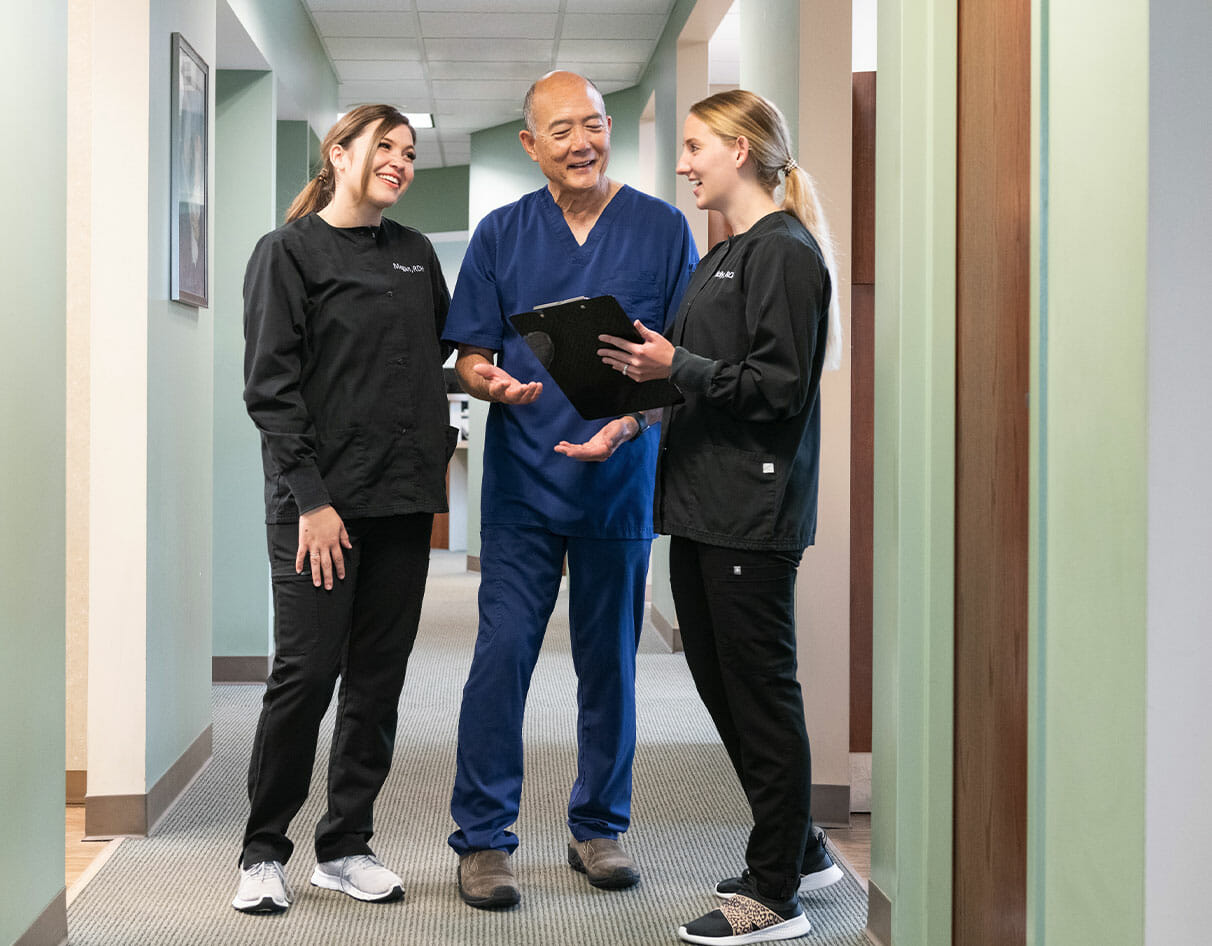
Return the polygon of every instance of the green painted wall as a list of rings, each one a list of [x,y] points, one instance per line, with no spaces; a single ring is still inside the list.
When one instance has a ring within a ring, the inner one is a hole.
[[[242,400],[244,343],[242,286],[245,267],[256,241],[275,226],[274,188],[275,146],[282,138],[282,122],[275,122],[274,77],[270,72],[219,71],[216,79],[214,286],[214,507],[212,576],[213,654],[217,656],[266,656],[271,650],[270,595],[265,541],[263,485],[259,437]],[[296,138],[304,145],[299,166],[305,167],[307,128],[304,122],[293,122]]]
[[[740,46],[742,50],[739,81],[740,87],[756,92],[778,104],[787,121],[792,141],[799,141],[798,117],[799,81],[800,0],[746,0],[740,4]],[[762,55],[749,55],[750,51],[762,51]]]
[[[468,165],[417,170],[412,184],[396,204],[384,215],[428,234],[452,231],[467,231],[470,169]],[[452,280],[454,275],[448,275],[448,280]]]
[[[875,430],[872,888],[891,901],[893,942],[900,946],[946,946],[951,940],[951,837],[954,489],[956,94],[957,52],[955,6],[942,0],[883,0],[878,11],[880,69],[877,149]]]
[[[146,787],[150,788],[210,724],[213,363],[213,310],[169,301],[170,111],[171,32],[180,32],[208,65],[215,62],[215,0],[162,0],[150,6],[150,74],[167,77],[165,82],[152,82],[149,115],[148,233],[147,546]],[[212,196],[210,230],[213,235],[214,139],[212,121],[210,140],[209,191]],[[210,72],[210,109],[213,117],[215,69]]]
[[[21,155],[19,184],[8,189],[5,218],[12,223],[0,230],[0,282],[5,288],[0,311],[0,499],[0,529],[9,539],[0,550],[0,762],[0,793],[7,822],[0,843],[0,942],[10,943],[21,937],[64,887],[62,835],[65,720],[65,289],[66,149],[50,143],[62,141],[66,125],[67,0],[12,7],[0,36],[0,105],[6,118],[0,136],[8,155]],[[28,152],[36,141],[37,158]]]
[[[275,74],[286,94],[307,111],[309,126],[318,135],[322,137],[337,118],[337,79],[303,3],[280,0],[227,0],[228,4]]]
[[[678,179],[674,171],[681,145],[684,116],[677,113],[677,40],[698,0],[676,0],[649,64],[637,85],[641,108],[651,94],[655,96],[656,196],[670,203],[675,203]]]
[[[315,156],[309,148],[310,139],[314,137],[306,121],[290,120],[277,121],[276,162],[276,172],[275,188],[276,196],[274,222],[276,226],[285,221],[286,214],[294,199],[310,179],[312,161]]]
[[[1143,937],[1146,608],[1146,419],[1149,10],[1147,0],[1126,0],[1111,7],[1091,0],[1039,0],[1034,7],[1040,27],[1040,287],[1036,331],[1038,392],[1033,443],[1038,459],[1032,506],[1037,515],[1032,658],[1037,706],[1030,742],[1032,843],[1029,864],[1033,943],[1137,945]]]

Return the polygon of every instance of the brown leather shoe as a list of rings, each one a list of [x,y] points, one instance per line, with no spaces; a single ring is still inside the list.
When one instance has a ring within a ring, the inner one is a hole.
[[[568,863],[573,869],[586,874],[591,885],[603,889],[623,889],[635,885],[640,880],[640,871],[634,859],[624,851],[616,839],[596,838],[578,842],[574,837],[568,845]]]
[[[511,907],[520,902],[520,891],[513,872],[509,854],[504,851],[490,849],[474,851],[460,857],[457,874],[459,894],[466,904],[483,909],[501,909]]]

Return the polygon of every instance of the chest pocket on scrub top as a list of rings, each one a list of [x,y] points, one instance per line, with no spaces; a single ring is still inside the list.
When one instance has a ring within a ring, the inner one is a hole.
[[[616,297],[631,322],[638,318],[645,324],[657,331],[663,331],[665,318],[664,301],[660,296],[657,275],[654,271],[641,270],[637,271],[614,273],[605,282],[602,293]]]

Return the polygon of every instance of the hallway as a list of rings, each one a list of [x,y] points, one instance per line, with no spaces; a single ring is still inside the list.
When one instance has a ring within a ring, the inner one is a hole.
[[[516,855],[523,896],[521,908],[497,914],[471,910],[459,901],[454,883],[455,858],[444,842],[452,827],[447,810],[453,772],[459,696],[467,672],[475,626],[477,574],[465,572],[460,553],[435,552],[419,637],[403,694],[394,768],[377,806],[376,851],[404,877],[407,893],[403,904],[362,905],[306,883],[313,862],[308,839],[319,814],[332,712],[325,721],[311,797],[291,829],[297,850],[286,870],[297,900],[282,917],[248,917],[228,906],[235,881],[235,848],[245,814],[244,777],[262,686],[218,686],[213,689],[214,758],[149,839],[126,839],[68,907],[69,932],[74,946],[97,944],[319,943],[532,944],[565,943],[644,946],[673,939],[676,926],[714,907],[712,882],[739,869],[748,828],[748,810],[711,724],[694,691],[681,654],[669,654],[648,626],[638,660],[639,742],[635,766],[634,827],[624,841],[642,865],[643,881],[633,890],[609,893],[592,889],[566,865],[563,811],[575,761],[574,725],[575,683],[569,651],[565,595],[561,595],[532,685],[526,722],[527,778],[517,830],[523,842]],[[863,946],[867,899],[862,881],[849,875],[839,884],[804,898],[815,944]]]

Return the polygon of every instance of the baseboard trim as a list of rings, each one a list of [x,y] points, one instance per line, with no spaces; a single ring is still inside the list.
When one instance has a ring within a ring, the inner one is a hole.
[[[65,770],[65,798],[67,806],[84,806],[87,793],[87,770]]]
[[[212,684],[264,684],[270,672],[271,658],[267,656],[213,656],[212,661]]]
[[[682,640],[679,628],[668,621],[655,607],[650,607],[650,619],[659,637],[671,653],[681,652],[683,648]]]
[[[869,939],[879,946],[892,946],[891,903],[889,899],[874,881],[868,880],[868,917],[865,932]]]
[[[66,910],[66,888],[60,890],[47,907],[23,934],[15,940],[13,946],[62,946],[68,942],[68,932]]]
[[[467,571],[479,573],[481,569],[480,566],[480,557],[478,556],[468,554],[466,557],[466,565]]]
[[[811,788],[811,814],[814,822],[824,827],[848,827],[850,823],[850,785],[813,784]]]
[[[87,795],[85,802],[85,832],[88,839],[99,839],[123,836],[145,837],[153,831],[158,823],[208,763],[212,754],[213,726],[208,726],[191,745],[145,795]]]

